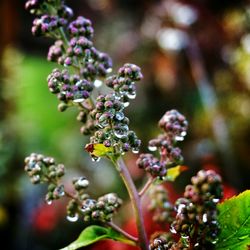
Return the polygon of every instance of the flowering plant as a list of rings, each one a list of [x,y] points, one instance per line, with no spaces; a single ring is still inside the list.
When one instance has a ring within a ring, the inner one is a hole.
[[[77,119],[82,125],[80,130],[83,135],[90,136],[89,143],[84,147],[94,162],[98,161],[102,158],[106,158],[111,161],[120,175],[128,192],[136,220],[138,237],[132,236],[113,222],[113,217],[122,205],[122,200],[114,193],[109,193],[95,199],[86,192],[90,182],[85,176],[79,177],[72,180],[74,191],[70,192],[63,183],[62,177],[65,173],[65,168],[63,164],[58,164],[54,158],[34,153],[25,158],[25,170],[34,184],[47,183],[49,188],[45,199],[49,205],[55,200],[65,197],[69,198],[67,209],[67,219],[72,222],[80,220],[91,225],[84,229],[78,239],[63,249],[77,249],[103,239],[111,239],[139,247],[143,250],[164,249],[228,249],[229,245],[234,244],[240,247],[249,245],[249,216],[243,208],[250,206],[249,191],[238,197],[218,205],[219,201],[223,197],[221,180],[220,176],[211,170],[201,170],[191,180],[191,184],[186,187],[183,197],[176,200],[175,205],[169,201],[167,191],[162,187],[163,182],[172,181],[187,167],[182,166],[183,157],[178,144],[186,136],[188,123],[185,117],[176,110],[167,111],[159,121],[159,126],[162,132],[159,136],[149,141],[148,148],[151,153],[143,153],[139,155],[136,164],[148,174],[148,181],[139,192],[123,159],[123,155],[130,151],[138,155],[141,143],[135,132],[129,129],[129,120],[124,113],[125,109],[136,96],[136,82],[142,80],[143,76],[140,68],[133,64],[127,63],[120,68],[117,73],[111,75],[112,69],[112,62],[109,56],[95,48],[92,40],[94,32],[91,21],[81,16],[73,20],[73,11],[61,0],[28,0],[25,6],[31,13],[39,16],[33,21],[32,33],[37,36],[46,36],[56,40],[49,50],[47,59],[62,66],[53,70],[48,77],[48,87],[50,92],[56,95],[59,101],[58,110],[62,112],[75,107],[78,111]],[[154,220],[167,225],[169,229],[165,232],[155,232],[149,239],[146,233],[142,209],[142,199],[148,192],[151,198],[149,208],[154,215]],[[231,213],[230,208],[239,201],[237,223],[228,230],[226,226],[229,222],[225,217],[225,212]],[[109,88],[108,94],[98,94],[95,99],[96,89],[103,83]],[[231,231],[236,231],[234,236]]]

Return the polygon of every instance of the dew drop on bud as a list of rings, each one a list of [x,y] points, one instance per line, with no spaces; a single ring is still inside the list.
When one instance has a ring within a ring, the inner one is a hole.
[[[216,239],[210,242],[213,244],[216,244],[218,241],[218,239]]]
[[[124,107],[128,107],[129,106],[129,102],[125,102],[123,103]]]
[[[175,140],[178,141],[183,141],[184,140],[183,136],[175,136]]]
[[[77,182],[77,184],[81,187],[85,188],[88,187],[89,183],[89,181],[85,178],[84,177],[80,178]]]
[[[99,162],[100,161],[100,157],[95,156],[91,156],[92,161],[95,162]]]
[[[52,200],[48,199],[50,200],[46,200],[46,202],[49,206],[50,205],[52,204]]]
[[[187,235],[181,235],[181,238],[184,239],[189,239],[189,236]]]
[[[136,97],[136,93],[135,92],[130,94],[128,92],[127,97],[130,99],[135,99]]]
[[[69,215],[66,217],[68,221],[72,222],[76,222],[77,221],[79,217],[78,214],[73,215],[75,216],[69,216]]]
[[[53,191],[56,192],[59,197],[61,197],[65,195],[64,186],[62,185],[59,186]]]
[[[148,148],[149,151],[153,151],[152,152],[157,150],[157,148],[158,147],[154,146],[149,145]]]
[[[76,103],[80,103],[84,101],[84,99],[82,98],[77,98],[79,99],[74,99],[73,102]]]
[[[170,232],[174,234],[178,233],[177,232],[174,227],[175,226],[171,226],[170,228]]]
[[[101,80],[96,79],[94,82],[94,86],[97,88],[101,87],[103,83]]]
[[[115,117],[118,121],[122,121],[124,119],[125,115],[121,112],[117,112],[115,115]]]
[[[208,221],[207,214],[203,214],[202,219],[203,222],[206,223]]]
[[[139,149],[135,148],[132,148],[132,153],[137,154],[139,153]]]
[[[107,73],[111,73],[112,72],[112,68],[108,68],[106,71]]]
[[[122,130],[123,129],[118,129],[114,130],[114,135],[118,138],[120,139],[126,137],[127,136],[127,132]]]
[[[186,136],[187,132],[186,131],[182,131],[181,134],[182,137]]]
[[[219,201],[219,199],[217,198],[215,198],[211,200],[215,203],[218,203]]]

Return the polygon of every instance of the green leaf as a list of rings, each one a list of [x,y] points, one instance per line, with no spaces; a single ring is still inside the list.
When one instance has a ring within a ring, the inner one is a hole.
[[[182,172],[187,170],[189,168],[186,166],[179,165],[168,169],[167,168],[167,173],[165,177],[164,178],[165,181],[175,181],[175,180]]]
[[[228,200],[218,205],[219,213],[218,221],[220,225],[221,231],[219,235],[219,239],[216,245],[215,250],[245,250],[249,249],[250,245],[250,190],[247,190],[239,195]]]
[[[111,239],[132,245],[137,245],[132,241],[124,237],[123,235],[116,231],[111,228],[107,228],[95,225],[91,225],[83,230],[77,239],[69,245],[60,250],[73,250],[90,245],[94,243],[103,239]]]
[[[93,143],[95,144],[88,144],[85,146],[85,150],[91,154],[91,156],[99,157],[103,157],[108,156],[111,154],[111,156],[114,152],[114,147],[107,147],[102,144],[98,143]]]

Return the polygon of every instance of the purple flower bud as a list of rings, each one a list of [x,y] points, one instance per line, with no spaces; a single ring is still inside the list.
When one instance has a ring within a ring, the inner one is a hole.
[[[85,91],[80,92],[82,93],[82,97],[85,99],[86,99],[90,96],[89,92],[84,90]]]
[[[75,55],[77,56],[81,56],[83,53],[82,48],[78,46],[76,46],[76,48],[75,46],[73,50]]]
[[[70,46],[73,47],[76,45],[77,41],[77,39],[75,37],[71,39],[70,42]]]
[[[111,101],[106,101],[104,104],[105,108],[109,108],[109,109],[113,107],[113,102]]]
[[[64,61],[64,65],[66,66],[70,66],[72,63],[72,61],[70,57],[66,57]]]

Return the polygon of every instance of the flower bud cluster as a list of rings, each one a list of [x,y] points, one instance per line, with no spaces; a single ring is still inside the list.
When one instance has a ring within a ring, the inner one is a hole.
[[[149,250],[169,250],[172,244],[171,237],[171,235],[166,233],[157,233],[153,235],[150,240]]]
[[[98,129],[95,133],[90,139],[90,143],[100,143],[107,147],[111,146],[116,148],[117,153],[127,152],[127,151],[131,150],[135,153],[139,152],[139,147],[141,142],[133,131],[129,130],[129,119],[123,114],[124,105],[115,94],[109,94],[105,95],[99,95],[97,98],[96,107],[91,113],[92,118],[95,122],[95,124]]]
[[[64,70],[54,69],[50,75],[49,75],[47,80],[48,82],[48,86],[51,93],[56,94],[58,98],[62,103],[70,105],[72,102],[77,103],[82,102],[90,96],[90,93],[93,89],[93,84],[90,82],[86,80],[81,80],[79,76],[80,75],[73,74],[75,75],[70,75],[68,70]],[[65,110],[62,107],[61,111]]]
[[[180,148],[176,146],[176,142],[183,139],[186,134],[187,126],[187,122],[184,116],[179,113],[178,111],[174,110],[170,110],[164,114],[164,116],[160,119],[159,124],[160,128],[163,128],[164,133],[159,135],[158,137],[150,140],[148,144],[148,149],[153,152],[158,150],[160,154],[160,159],[156,158],[153,154],[142,154],[137,161],[138,167],[143,169],[152,175],[150,176],[163,178],[167,173],[167,169],[182,164],[183,158]]]
[[[89,182],[87,178],[85,177],[77,177],[72,180],[72,183],[76,193],[75,193],[74,197],[76,198],[70,200],[67,206],[67,219],[71,222],[75,222],[78,220],[80,211],[81,204],[87,199],[89,199],[89,195],[85,192],[89,185]]]
[[[52,16],[45,14],[38,18],[34,19],[32,29],[32,34],[36,36],[46,36],[55,37],[55,31],[56,31],[61,27],[65,26],[67,24],[67,20],[64,18],[63,18],[56,16]]]
[[[181,164],[183,161],[183,157],[181,153],[181,149],[178,147],[174,146],[174,141],[165,134],[162,134],[157,137],[158,138],[152,139],[150,140],[148,144],[148,149],[151,151],[155,151],[160,148],[160,152],[162,160],[166,166],[175,166]]]
[[[217,211],[216,206],[219,201],[222,197],[221,179],[214,171],[210,170],[206,171],[200,170],[197,175],[191,179],[193,185],[188,185],[185,190],[184,197],[177,200],[175,208],[177,212],[176,217],[174,221],[171,226],[171,232],[180,234],[184,238],[189,240],[187,242],[196,240],[200,247],[204,247],[211,243],[215,243],[219,231],[219,227],[217,221]],[[194,230],[196,231],[194,236],[193,234]],[[193,240],[192,237],[197,237]]]
[[[99,197],[97,201],[92,199],[87,199],[83,202],[82,206],[81,211],[84,217],[84,221],[111,221],[112,218],[114,214],[121,205],[122,201],[117,195],[113,193],[109,193],[101,197]]]
[[[88,97],[93,88],[96,78],[101,77],[105,77],[111,70],[112,62],[109,56],[105,53],[98,51],[93,45],[92,39],[94,32],[91,21],[81,16],[70,22],[70,20],[73,16],[73,12],[69,7],[65,5],[63,0],[27,0],[25,8],[33,14],[39,15],[33,22],[32,32],[34,35],[51,37],[56,39],[55,43],[50,47],[47,58],[50,61],[56,62],[65,67],[71,66],[77,70],[79,76],[74,75],[72,80],[67,71],[60,72],[56,68],[48,78],[49,84],[49,88],[52,93],[56,93],[58,97],[62,102],[59,106],[59,110],[64,111],[67,107],[68,102],[72,101],[76,102],[80,102]],[[67,78],[67,81],[59,81],[58,77]],[[89,124],[89,129],[93,124]]]
[[[161,185],[157,185],[150,189],[149,194],[150,202],[148,207],[149,211],[153,212],[153,220],[158,223],[171,223],[173,220],[173,216],[174,208],[172,204],[169,201],[167,190],[162,186]]]
[[[54,159],[55,158],[43,156],[44,155],[40,154],[32,153],[31,155],[25,158],[25,170],[28,174],[31,179],[32,183],[36,184],[40,183],[45,182],[49,179],[57,181],[59,179],[64,175],[64,165],[62,164],[57,164]]]
[[[86,222],[93,221],[100,221],[104,222],[111,221],[114,214],[122,204],[122,200],[115,194],[114,193],[110,193],[105,195],[98,198],[97,200],[89,198],[90,197],[86,195],[84,200],[82,200],[80,207],[75,200],[71,200],[68,205],[67,208],[68,219],[73,222],[77,220],[80,216],[82,216],[84,221]]]
[[[65,51],[65,43],[61,40],[57,40],[49,49],[48,55],[47,57],[49,61],[57,62],[57,63],[65,66],[66,67],[72,65],[80,69],[80,75],[85,79],[93,81],[97,77],[103,77],[107,75],[107,73],[111,71],[112,62],[109,56],[105,53],[99,51],[93,47],[93,43],[89,39],[84,36],[77,36],[71,38]]]
[[[93,38],[94,31],[92,25],[91,21],[90,20],[85,18],[81,16],[80,15],[77,19],[71,22],[68,27],[68,31],[70,36],[72,37],[76,37],[76,36],[80,37],[82,36],[90,40]]]
[[[41,14],[46,13],[44,12],[48,11],[48,6],[51,5],[55,7],[60,8],[60,1],[52,0],[28,0],[25,4],[25,9],[27,10],[32,14],[40,15]],[[59,1],[59,6],[58,4]]]
[[[167,172],[165,165],[161,162],[155,157],[151,154],[140,154],[139,158],[137,159],[136,163],[139,168],[143,169],[147,172],[151,174],[151,176],[156,177],[158,176],[161,177],[165,176]]]
[[[159,127],[163,129],[164,131],[168,136],[168,137],[172,138],[177,141],[182,141],[187,133],[187,132],[188,123],[185,117],[176,110],[171,110],[166,112],[159,122]]]
[[[136,96],[136,90],[135,81],[140,81],[143,77],[141,71],[141,69],[137,66],[133,64],[126,63],[125,65],[118,70],[118,74],[117,75],[113,75],[107,78],[106,81],[106,85],[114,90],[117,97],[118,96],[124,104],[126,106],[130,105],[129,104],[129,99],[134,99]]]
[[[30,178],[32,183],[34,184],[45,183],[51,183],[48,187],[48,192],[46,196],[46,201],[51,204],[52,200],[58,199],[63,196],[64,196],[64,187],[63,185],[59,185],[58,182],[65,172],[63,164],[57,164],[54,159],[55,158],[43,156],[42,154],[38,154],[32,153],[30,156],[25,158],[25,168],[24,168]]]

